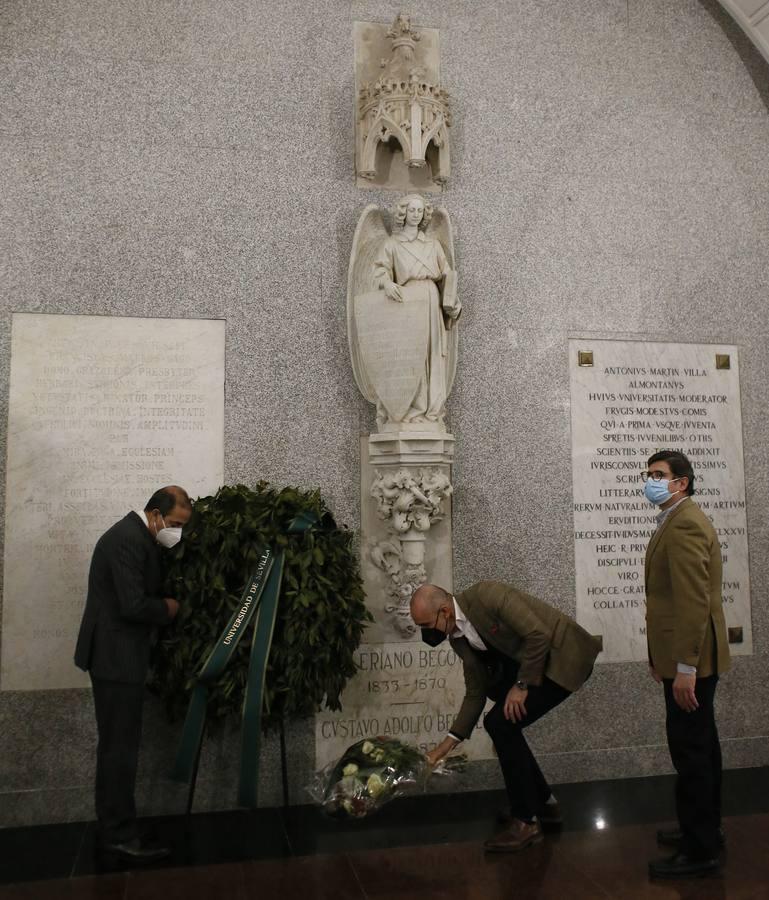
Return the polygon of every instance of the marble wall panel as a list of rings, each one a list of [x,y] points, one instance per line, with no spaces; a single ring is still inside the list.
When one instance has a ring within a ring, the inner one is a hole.
[[[683,449],[692,461],[696,477],[694,501],[711,520],[721,543],[724,612],[728,626],[742,629],[730,650],[733,656],[752,654],[748,545],[738,348],[724,344],[696,344],[585,340],[577,337],[569,342],[571,394],[575,558],[578,621],[593,634],[602,634],[604,650],[598,661],[645,661],[648,655],[644,600],[644,559],[647,543],[655,529],[657,510],[644,498],[640,474],[650,454],[661,448]],[[719,355],[727,357],[728,365],[719,367]],[[584,352],[592,355],[588,363],[579,358]]]
[[[129,509],[139,509],[160,485],[183,484],[193,497],[214,491],[223,480],[224,321],[18,314],[13,317],[6,497],[0,689],[10,691],[74,688],[88,685],[87,676],[74,668],[72,657],[87,586],[88,563],[96,538]]]
[[[769,81],[765,64],[714,0],[523,0],[500,4],[427,0],[411,11],[417,24],[440,29],[442,77],[457,103],[452,138],[453,185],[441,196],[455,224],[464,312],[459,376],[448,408],[456,445],[454,515],[456,587],[487,577],[503,577],[571,611],[574,607],[567,343],[575,333],[614,339],[669,340],[665,329],[684,330],[688,341],[725,340],[740,347],[753,602],[754,656],[740,659],[718,690],[727,765],[767,764],[763,688],[769,651],[765,509],[769,499],[763,395],[769,378],[766,213],[763,198]],[[339,520],[358,526],[359,435],[371,429],[371,414],[351,379],[344,330],[347,259],[355,224],[366,202],[391,203],[392,196],[353,188],[353,21],[390,21],[403,7],[397,0],[325,0],[256,4],[243,0],[172,2],[86,0],[14,0],[0,5],[0,83],[7,113],[0,122],[0,269],[4,290],[0,320],[0,458],[5,458],[11,311],[227,318],[225,480],[321,486]],[[71,692],[70,725],[58,716],[62,693],[41,691],[22,704],[16,691],[0,695],[0,824],[90,816],[93,726],[88,692]],[[601,666],[585,690],[533,736],[549,776],[561,780],[669,772],[659,699],[637,663]],[[178,733],[150,703],[139,793],[142,811],[176,810],[180,797],[163,779]],[[206,751],[198,796],[201,809],[229,804],[222,764],[236,730]],[[314,725],[305,721],[290,732],[292,801],[296,803],[315,760]],[[68,777],[58,781],[32,717],[48,722]],[[264,802],[280,802],[276,746],[269,741],[263,779]],[[493,761],[475,764],[457,788],[500,786]],[[25,776],[19,753],[29,756],[31,777]],[[0,477],[0,521],[5,488]]]

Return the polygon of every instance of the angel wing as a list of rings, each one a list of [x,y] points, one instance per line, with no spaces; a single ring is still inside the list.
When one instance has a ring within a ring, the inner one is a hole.
[[[450,268],[456,271],[453,232],[448,212],[444,207],[436,207],[427,230],[428,235],[437,239],[443,247]],[[447,350],[446,394],[447,398],[452,389],[456,371],[458,352],[458,329],[456,324],[448,331],[447,338],[448,343]]]
[[[389,235],[386,227],[381,209],[374,204],[369,204],[362,213],[355,230],[348,273],[347,310],[348,341],[353,372],[357,386],[365,398],[372,403],[377,403],[377,395],[368,377],[361,358],[355,319],[354,297],[377,289],[374,279],[374,263],[380,249]]]

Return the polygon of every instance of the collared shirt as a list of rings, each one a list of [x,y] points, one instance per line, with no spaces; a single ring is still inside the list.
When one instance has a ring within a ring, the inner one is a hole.
[[[149,528],[149,524],[147,514],[142,510],[133,510],[143,521],[145,525]]]
[[[455,598],[453,596],[454,612],[456,623],[456,627],[450,636],[453,639],[462,637],[466,638],[471,647],[482,652],[488,649],[477,631],[467,618],[459,606]],[[459,743],[464,739],[450,731],[447,735]]]
[[[488,649],[476,630],[467,618],[459,606],[455,598],[452,597],[456,622],[456,628],[450,635],[452,638],[465,637],[472,648],[483,652]]]
[[[690,498],[686,495],[681,499],[669,507],[659,512],[656,518],[657,524],[657,530],[659,530],[668,517],[670,513],[684,502]],[[684,674],[696,674],[697,668],[688,664],[677,662],[677,672]]]
[[[690,498],[686,495],[671,506],[659,512],[656,517],[657,529],[659,529],[668,517],[670,513],[686,500]]]

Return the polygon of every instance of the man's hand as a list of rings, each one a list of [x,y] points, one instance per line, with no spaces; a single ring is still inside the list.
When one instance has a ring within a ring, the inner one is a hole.
[[[661,684],[663,680],[654,667],[650,665],[649,670],[650,674],[656,683]]]
[[[443,757],[444,754],[440,754],[440,744],[432,750],[426,753],[426,757],[428,762],[431,767],[435,767],[440,761]]]
[[[164,601],[166,604],[168,610],[169,620],[173,620],[175,618],[179,611],[180,606],[177,600],[169,597],[165,597]]]
[[[525,702],[528,695],[528,690],[523,690],[514,685],[508,693],[505,700],[504,709],[505,718],[509,720],[513,720],[518,722],[522,721],[526,714]]]
[[[387,297],[391,300],[399,302],[403,302],[403,298],[400,287],[396,282],[390,282],[385,285],[384,290]]]
[[[696,680],[696,675],[678,672],[675,677],[672,688],[675,701],[680,708],[688,712],[692,712],[698,709],[698,702],[695,694]]]
[[[457,746],[458,742],[448,735],[445,739],[432,750],[426,753],[427,760],[431,767],[435,767],[447,754]]]

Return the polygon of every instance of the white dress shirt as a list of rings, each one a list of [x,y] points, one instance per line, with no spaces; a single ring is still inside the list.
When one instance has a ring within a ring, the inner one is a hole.
[[[483,652],[488,649],[476,630],[467,618],[457,603],[456,599],[452,596],[454,607],[454,613],[456,621],[456,628],[451,633],[450,637],[454,639],[462,637],[466,638],[471,647],[479,651]],[[459,743],[464,739],[449,730],[448,735]]]
[[[452,596],[454,607],[454,613],[456,621],[456,629],[450,634],[451,638],[465,637],[473,648],[480,651],[486,651],[487,647],[476,630],[464,614],[458,604],[455,598]]]

